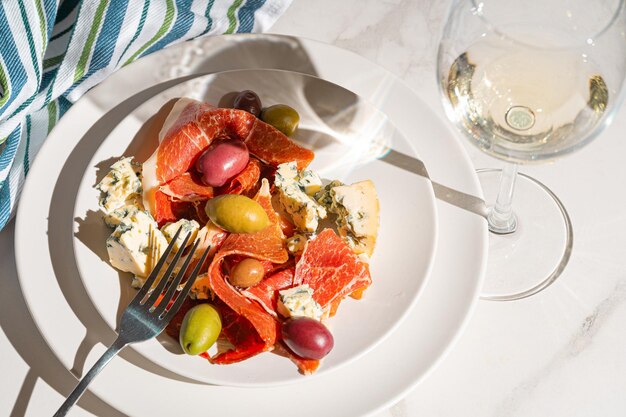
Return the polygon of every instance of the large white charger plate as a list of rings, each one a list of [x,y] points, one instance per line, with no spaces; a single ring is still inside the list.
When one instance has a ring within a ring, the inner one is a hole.
[[[57,181],[57,192],[68,196],[76,194],[74,214],[74,248],[82,282],[96,308],[111,328],[116,328],[120,318],[120,310],[132,300],[134,293],[128,289],[132,275],[117,271],[109,265],[105,242],[111,231],[102,220],[103,214],[98,205],[99,193],[94,187],[108,171],[108,167],[121,156],[135,156],[141,162],[151,155],[157,145],[147,126],[165,103],[183,96],[215,104],[224,96],[234,91],[253,90],[261,97],[265,107],[283,102],[300,111],[300,122],[296,140],[315,151],[315,158],[309,167],[327,180],[338,179],[348,184],[370,178],[376,186],[381,210],[376,250],[370,264],[373,283],[362,300],[356,301],[349,298],[343,302],[337,315],[327,321],[335,340],[335,346],[314,375],[305,377],[299,374],[295,365],[285,358],[274,354],[262,354],[230,366],[212,366],[203,358],[186,356],[175,341],[167,335],[136,345],[135,349],[151,360],[171,371],[207,383],[237,386],[264,386],[287,383],[320,376],[359,357],[379,343],[401,323],[426,283],[435,256],[437,223],[433,189],[429,179],[378,160],[391,149],[412,155],[419,151],[419,144],[407,141],[385,115],[350,91],[317,77],[283,70],[262,69],[228,71],[194,78],[164,91],[135,108],[128,104],[123,109],[128,115],[117,124],[92,132],[99,137],[107,136],[87,165],[78,192],[60,177]],[[81,130],[64,131],[62,127],[54,130],[49,139],[76,137],[88,141]],[[106,113],[90,112],[89,116],[80,113],[74,117],[101,119]],[[67,160],[66,164],[82,163],[77,159]]]
[[[296,384],[252,389],[207,385],[184,379],[148,362],[131,351],[111,362],[89,389],[127,415],[176,415],[199,412],[227,416],[274,415],[277,410],[297,410],[301,416],[351,416],[371,414],[398,400],[426,376],[450,349],[469,319],[482,282],[486,257],[487,233],[483,218],[438,201],[438,247],[432,275],[421,296],[404,321],[387,339],[362,357],[328,374]],[[42,152],[51,152],[48,158],[37,158],[22,196],[32,204],[21,204],[16,225],[16,257],[21,286],[34,319],[52,349],[66,367],[82,369],[84,363],[92,363],[114,339],[114,332],[100,316],[89,299],[74,263],[73,250],[54,238],[71,239],[73,220],[73,197],[54,194],[56,179],[61,176],[78,187],[87,164],[80,166],[64,165],[65,160],[81,154],[92,155],[102,138],[95,137],[85,143],[60,139],[46,142]],[[247,35],[198,40],[191,44],[207,54],[206,62],[194,70],[183,74],[245,68],[283,68],[314,74],[349,89],[372,102],[387,115],[404,135],[419,144],[420,156],[427,164],[431,177],[438,182],[464,192],[481,195],[471,163],[445,123],[396,77],[361,57],[332,46],[308,40],[274,35]],[[137,73],[159,66],[164,53],[156,53],[120,71],[91,92],[71,109],[56,129],[89,133],[93,117],[77,117],[91,112],[106,112],[116,107],[100,97],[113,92],[118,102],[128,101],[140,104],[132,95],[155,83],[149,75],[140,83]],[[118,122],[125,115],[113,114],[101,124]],[[32,175],[45,178],[43,182],[30,182]],[[41,196],[46,193],[54,195],[52,201]]]

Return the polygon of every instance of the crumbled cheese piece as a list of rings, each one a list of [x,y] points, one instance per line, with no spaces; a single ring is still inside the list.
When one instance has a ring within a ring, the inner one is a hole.
[[[379,225],[379,204],[375,188],[371,181],[367,180],[350,185],[344,185],[336,186],[329,190],[329,195],[332,201],[329,210],[337,215],[336,225],[340,234],[357,254],[365,253],[369,257],[373,253]]]
[[[278,165],[275,175],[275,185],[278,186],[291,183],[297,180],[298,173],[297,166],[297,162],[289,162]]]
[[[322,182],[318,174],[313,171],[309,169],[303,169],[298,175],[298,181],[306,194],[312,197],[322,188]]]
[[[341,181],[337,180],[333,180],[317,192],[314,197],[317,202],[326,208],[330,210],[332,205],[332,201],[331,190],[335,187],[345,185]]]
[[[303,251],[306,245],[307,239],[306,235],[299,234],[295,234],[286,240],[286,245],[288,252],[294,255],[300,255]]]
[[[199,274],[191,288],[189,295],[192,299],[202,300],[203,299],[208,299],[212,298],[212,291],[209,284],[209,278],[207,273]]]
[[[127,221],[128,218],[135,215],[140,211],[144,211],[142,201],[138,194],[136,196],[126,201],[126,204],[112,211],[104,216],[104,221],[106,225],[113,228],[117,227],[121,223]]]
[[[139,211],[133,215],[129,215],[123,222],[118,225],[106,242],[111,265],[122,271],[130,272],[140,277],[146,277],[152,269],[168,245],[165,238],[158,228],[157,224],[147,212]]]
[[[176,251],[180,250],[185,238],[187,234],[191,234],[185,246],[186,247],[192,244],[197,236],[200,225],[194,220],[181,219],[176,222],[167,222],[161,229],[161,231],[169,244],[180,227],[182,230],[178,237],[178,238],[174,244],[174,248]]]
[[[301,184],[298,174],[296,162],[291,162],[279,165],[275,175],[275,185],[279,193],[279,200],[285,211],[291,216],[291,220],[298,230],[308,232],[312,232],[316,231],[320,219],[326,218],[327,213],[325,208],[310,197],[305,191],[305,185]]]
[[[140,289],[144,285],[147,278],[148,277],[142,277],[135,275],[134,275],[131,283],[131,287],[136,289]]]
[[[322,317],[324,312],[321,307],[313,298],[313,290],[307,284],[303,284],[289,289],[279,291],[278,312],[285,317],[309,317],[319,321]]]
[[[127,201],[141,194],[142,190],[141,181],[139,172],[140,168],[136,164],[132,162],[132,157],[124,157],[112,165],[109,172],[96,187],[102,192],[99,203],[106,213],[110,212],[125,205]]]
[[[370,262],[370,257],[365,253],[361,253],[357,255],[358,259],[362,262],[366,264],[369,264]]]

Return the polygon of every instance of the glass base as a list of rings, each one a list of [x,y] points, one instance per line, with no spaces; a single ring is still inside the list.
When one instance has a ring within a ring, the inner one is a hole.
[[[513,203],[513,209],[517,219],[517,228],[513,233],[503,234],[489,233],[489,253],[485,284],[481,296],[483,300],[506,301],[520,299],[536,294],[550,285],[562,272],[570,258],[573,241],[573,232],[570,219],[560,200],[545,186],[535,179],[520,173],[517,178]],[[494,204],[499,188],[501,169],[482,169],[477,171],[487,204]]]

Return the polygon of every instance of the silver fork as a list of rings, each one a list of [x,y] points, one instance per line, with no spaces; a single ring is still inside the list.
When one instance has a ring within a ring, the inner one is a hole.
[[[196,240],[183,265],[173,280],[168,279],[172,274],[190,237],[188,233],[163,276],[160,272],[171,252],[181,232],[181,228],[179,228],[172,240],[140,290],[124,311],[120,323],[118,337],[102,356],[81,380],[62,405],[54,415],[54,417],[65,416],[69,410],[76,402],[84,392],[90,383],[117,353],[129,344],[144,341],[155,337],[162,332],[180,308],[197,276],[200,268],[206,259],[210,246],[203,252],[200,260],[193,270],[182,290],[177,289],[187,270],[199,243],[199,239]],[[150,291],[158,276],[162,276],[156,287]],[[178,291],[178,296],[172,305],[168,308],[170,302]],[[163,297],[159,300],[162,291],[166,291]],[[158,301],[158,305],[154,305]]]

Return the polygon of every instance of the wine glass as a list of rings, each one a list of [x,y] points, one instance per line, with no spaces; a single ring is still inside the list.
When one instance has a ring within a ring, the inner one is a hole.
[[[621,101],[621,94],[626,68],[626,12],[623,0],[455,0],[451,6],[438,52],[437,73],[447,115],[470,142],[486,153],[507,162],[502,170],[479,170],[478,174],[488,206],[488,225],[491,232],[487,276],[482,298],[494,300],[513,300],[533,295],[550,285],[562,272],[570,257],[573,241],[572,225],[563,204],[544,184],[524,174],[517,174],[518,164],[546,162],[576,150],[588,143],[610,122]]]

